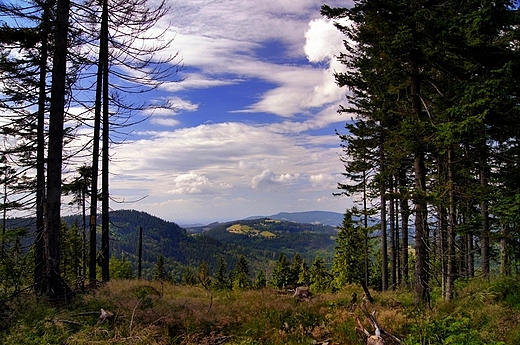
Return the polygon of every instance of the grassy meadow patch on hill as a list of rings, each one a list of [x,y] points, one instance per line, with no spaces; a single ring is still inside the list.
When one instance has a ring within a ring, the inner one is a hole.
[[[360,286],[348,286],[334,294],[318,293],[307,303],[294,300],[290,292],[270,289],[235,291],[209,291],[202,287],[176,285],[154,281],[115,280],[92,291],[78,296],[67,305],[53,306],[30,295],[20,296],[4,307],[2,328],[0,338],[5,345],[24,344],[227,344],[233,345],[258,344],[313,344],[327,340],[334,344],[363,344],[355,329],[357,316],[369,330],[370,325],[358,306],[351,304],[352,293],[363,294]],[[489,282],[474,280],[457,284],[457,298],[451,303],[443,302],[433,294],[432,308],[424,310],[414,308],[412,292],[405,290],[391,291],[384,293],[373,292],[374,303],[366,306],[370,312],[374,311],[383,328],[401,339],[403,344],[464,344],[468,345],[501,344],[515,344],[520,342],[520,312],[516,303],[518,281],[514,279],[502,279]],[[98,322],[101,308],[115,314],[110,321]]]

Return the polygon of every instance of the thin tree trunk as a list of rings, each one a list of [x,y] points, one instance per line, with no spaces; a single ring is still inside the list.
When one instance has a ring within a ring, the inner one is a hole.
[[[50,22],[49,16],[50,6],[49,0],[42,4],[43,8],[41,36],[41,46],[39,70],[39,88],[37,118],[37,134],[36,193],[36,226],[35,241],[34,288],[37,293],[42,293],[43,272],[45,268],[44,251],[44,214],[45,192],[45,127],[45,112],[47,92],[47,84],[46,80],[47,76],[48,44],[48,37]]]
[[[447,228],[446,211],[444,206],[440,205],[438,208],[438,221],[437,244],[437,250],[439,258],[440,263],[441,283],[441,290],[442,297],[445,301],[447,298],[448,273],[447,264],[447,239],[446,241],[448,231]]]
[[[368,217],[367,198],[368,200],[367,193],[367,187],[366,183],[367,179],[366,172],[367,171],[363,170],[363,211],[364,217],[365,239],[365,251],[364,270],[365,282],[370,282],[369,261],[369,246],[368,225]]]
[[[62,149],[63,144],[65,105],[67,52],[70,3],[70,0],[57,0],[55,43],[53,61],[51,95],[49,131],[49,142],[47,164],[48,169],[47,182],[47,216],[44,236],[46,265],[44,273],[45,291],[49,298],[55,300],[61,300],[66,298],[67,287],[61,278],[60,265],[60,238],[61,214],[60,209],[61,205]]]
[[[382,175],[380,185],[380,200],[381,204],[380,208],[381,226],[381,241],[382,263],[382,291],[386,291],[388,288],[388,262],[387,255],[388,251],[387,244],[387,233],[386,196],[385,198],[386,188],[385,179]],[[380,157],[380,170],[383,175],[384,173],[384,157],[382,132],[383,132],[382,124],[381,123]]]
[[[409,281],[408,250],[409,243],[408,238],[408,224],[410,212],[408,202],[408,197],[401,192],[400,209],[401,213],[402,243],[401,262],[402,278],[402,282],[407,285]],[[401,188],[405,189],[407,185],[406,180],[406,170],[402,167],[400,170],[400,183]]]
[[[140,225],[139,232],[139,237],[138,256],[138,279],[141,279],[142,267],[142,246],[143,246],[142,242],[143,238],[143,230],[141,226]]]
[[[490,243],[489,222],[489,218],[487,202],[484,200],[487,189],[487,178],[484,166],[481,166],[480,175],[480,182],[482,193],[483,193],[482,198],[480,205],[482,221],[481,230],[481,249],[482,269],[482,273],[484,277],[488,277],[490,269]],[[486,165],[483,162],[482,165]]]
[[[470,278],[474,277],[474,253],[473,234],[468,232],[467,237],[467,276]]]
[[[509,236],[509,232],[508,225],[503,225],[501,230],[501,234],[502,238],[501,237],[500,254],[500,270],[501,274],[505,276],[510,276],[511,272],[509,264],[507,240]]]
[[[414,194],[415,214],[415,248],[416,256],[415,279],[415,289],[414,304],[429,303],[430,294],[428,264],[428,241],[427,218],[427,204],[425,196],[426,188],[426,181],[424,159],[424,150],[420,142],[415,150],[414,155],[415,190]],[[420,94],[420,84],[419,65],[412,60],[411,86],[412,102],[412,112],[417,117],[418,121],[422,121]]]
[[[448,165],[447,163],[448,171],[449,199],[449,213],[448,236],[448,261],[447,284],[446,299],[450,302],[454,296],[454,287],[456,276],[456,263],[455,240],[455,227],[456,223],[455,214],[455,194],[454,185],[453,162],[453,152],[451,148],[448,148]]]
[[[103,282],[109,281],[109,108],[108,85],[108,3],[107,5],[108,0],[103,0],[102,29],[102,34],[106,36],[102,41],[104,45],[103,50],[106,51],[102,61],[103,67],[103,137],[102,141],[103,145],[102,152],[102,278]]]
[[[389,229],[390,255],[390,288],[395,290],[397,283],[396,257],[395,236],[396,227],[395,224],[395,197],[394,199],[393,194],[394,185],[392,177],[390,180],[390,184],[389,188],[392,194],[392,196],[389,201],[389,213],[390,225]]]
[[[106,49],[107,45],[105,42],[108,38],[108,34],[104,32],[108,25],[108,17],[104,15],[105,11],[103,9],[100,37],[100,47],[98,61],[98,65],[96,87],[95,112],[93,140],[92,181],[91,201],[90,210],[90,244],[89,267],[89,279],[90,285],[95,285],[97,277],[97,239],[96,235],[97,231],[97,215],[98,193],[99,159],[100,149],[101,116],[102,108],[102,96],[104,76],[104,70],[105,66],[104,62],[108,53]]]

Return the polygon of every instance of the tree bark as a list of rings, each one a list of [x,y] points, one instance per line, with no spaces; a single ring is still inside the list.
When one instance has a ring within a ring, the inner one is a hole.
[[[45,114],[47,91],[47,84],[46,80],[47,76],[48,44],[48,36],[50,25],[49,15],[50,7],[48,0],[42,4],[43,8],[41,30],[41,47],[39,69],[39,88],[37,118],[37,158],[36,169],[37,173],[36,182],[36,226],[35,241],[34,288],[37,293],[42,293],[43,272],[45,268],[44,249],[44,216],[45,190]]]
[[[408,251],[408,247],[409,243],[408,238],[408,224],[410,212],[408,202],[408,197],[401,192],[400,208],[401,216],[401,225],[402,231],[401,236],[402,240],[401,246],[402,244],[401,261],[401,270],[402,282],[407,285],[409,280]],[[399,183],[401,188],[405,189],[407,185],[406,180],[406,170],[403,166],[400,170]]]
[[[103,118],[102,159],[102,244],[102,278],[103,282],[109,281],[109,106],[108,83],[109,70],[108,69],[108,0],[103,0],[102,25],[101,31],[103,36],[102,42],[103,46],[103,50],[105,53],[101,62],[103,65]]]
[[[89,267],[89,277],[90,285],[95,285],[97,278],[97,218],[98,192],[99,161],[100,151],[100,141],[103,95],[103,84],[106,64],[103,62],[108,59],[108,18],[107,13],[104,9],[107,1],[103,0],[102,19],[100,35],[100,47],[98,61],[96,88],[95,111],[93,140],[92,181],[92,188],[90,212],[90,244]]]
[[[387,244],[387,231],[386,198],[385,196],[386,192],[386,188],[385,177],[381,175],[380,190],[380,200],[381,206],[380,205],[381,228],[381,241],[382,263],[382,291],[386,291],[388,288],[388,262],[387,255],[388,251]],[[381,123],[381,130],[380,153],[380,169],[382,175],[384,175],[384,164],[383,133],[383,126]]]
[[[429,303],[429,288],[428,257],[427,203],[425,197],[426,189],[426,181],[424,159],[424,150],[420,142],[414,150],[414,162],[415,184],[414,200],[415,210],[415,248],[416,256],[415,279],[415,289],[414,304]],[[412,108],[412,113],[416,116],[418,121],[422,121],[420,94],[420,82],[419,67],[416,61],[412,61],[411,80]]]
[[[67,288],[61,277],[60,264],[61,189],[63,147],[66,82],[67,49],[70,5],[70,0],[57,0],[55,43],[53,61],[49,131],[49,140],[47,164],[48,169],[47,182],[47,216],[44,230],[45,258],[46,266],[44,272],[44,290],[50,300],[62,300],[66,298]]]
[[[453,151],[450,147],[448,150],[448,174],[449,196],[449,213],[448,236],[448,248],[447,283],[446,300],[451,301],[453,300],[456,275],[456,262],[455,239],[455,226],[456,218],[454,181],[453,166]]]
[[[482,274],[485,278],[489,277],[490,267],[490,241],[489,220],[489,216],[487,203],[485,199],[487,191],[487,177],[484,166],[485,164],[483,161],[480,171],[480,182],[482,193],[482,199],[480,205],[482,221],[481,230],[481,248],[482,270]]]

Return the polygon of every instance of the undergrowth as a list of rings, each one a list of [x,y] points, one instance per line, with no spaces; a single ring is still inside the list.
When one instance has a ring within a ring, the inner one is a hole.
[[[8,345],[29,344],[198,344],[258,345],[309,344],[330,340],[332,344],[363,344],[363,339],[356,331],[357,320],[361,321],[366,328],[373,331],[360,306],[351,303],[351,296],[355,291],[360,297],[363,291],[357,286],[348,286],[334,294],[317,294],[309,301],[295,301],[290,294],[272,289],[235,291],[209,291],[199,287],[133,280],[115,280],[95,290],[79,295],[68,304],[56,306],[30,295],[20,296],[8,303],[0,332],[0,343]],[[517,279],[498,278],[490,282],[476,279],[458,282],[454,302],[444,302],[432,292],[432,308],[417,309],[413,304],[413,293],[405,289],[381,293],[373,292],[374,303],[366,306],[368,311],[375,312],[378,320],[385,330],[399,338],[407,345],[425,344],[495,345],[520,343],[520,295]],[[109,321],[99,322],[101,308],[115,314]],[[389,338],[387,344],[393,343]]]

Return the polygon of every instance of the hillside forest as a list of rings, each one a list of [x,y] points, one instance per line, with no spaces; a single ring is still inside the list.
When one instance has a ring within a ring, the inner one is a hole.
[[[447,302],[454,301],[457,284],[475,279],[518,279],[520,258],[520,120],[519,105],[520,55],[518,2],[510,0],[485,1],[423,0],[355,0],[350,8],[321,6],[321,15],[332,20],[344,37],[344,50],[336,53],[345,70],[334,74],[337,85],[345,90],[346,100],[338,109],[349,120],[336,132],[345,170],[336,192],[355,201],[337,227],[260,218],[217,224],[201,232],[192,232],[139,211],[110,211],[109,169],[111,164],[109,149],[123,129],[132,125],[132,113],[153,105],[128,102],[124,92],[145,93],[176,74],[182,66],[176,57],[157,54],[170,43],[157,36],[152,45],[140,44],[146,31],[154,26],[169,9],[167,2],[89,0],[83,2],[55,1],[1,2],[0,52],[2,139],[0,175],[2,204],[0,263],[0,308],[8,309],[8,302],[26,292],[53,302],[69,301],[75,295],[117,279],[146,279],[228,291],[240,291],[269,287],[282,290],[306,284],[314,293],[334,293],[351,284],[362,286],[364,292],[402,289],[413,295],[413,305],[419,308],[431,306],[432,294]],[[80,210],[77,217],[63,217],[63,196]],[[73,178],[63,176],[64,168],[75,171]],[[146,69],[156,74],[152,77],[138,72]],[[120,85],[132,79],[132,90]]]

